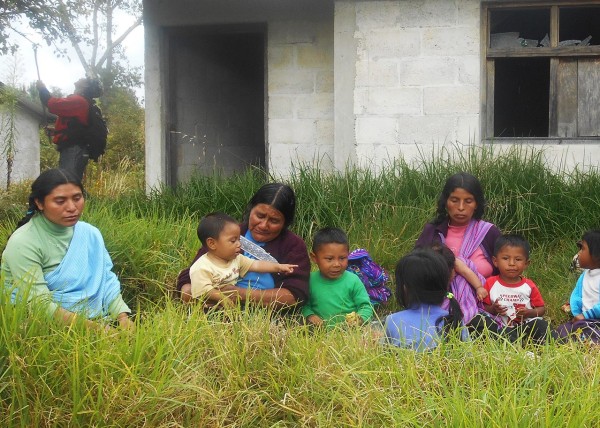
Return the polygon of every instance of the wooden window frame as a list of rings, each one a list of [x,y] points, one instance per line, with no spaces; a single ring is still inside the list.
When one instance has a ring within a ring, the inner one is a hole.
[[[525,143],[587,143],[594,141],[600,141],[600,136],[572,137],[558,137],[558,105],[559,101],[558,78],[561,59],[596,58],[600,59],[600,45],[584,46],[559,46],[559,11],[560,7],[596,6],[600,7],[600,0],[530,1],[497,0],[482,1],[481,10],[481,109],[480,128],[483,141],[491,141]],[[494,106],[495,60],[499,58],[533,58],[536,57],[550,58],[549,118],[549,124],[548,137],[494,137]],[[551,47],[490,48],[491,10],[550,9],[550,27],[549,34]]]

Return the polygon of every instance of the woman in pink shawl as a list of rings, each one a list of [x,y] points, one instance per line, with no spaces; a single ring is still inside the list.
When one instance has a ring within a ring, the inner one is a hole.
[[[480,277],[482,289],[475,290],[462,276],[456,275],[451,284],[451,291],[458,301],[462,311],[464,323],[478,330],[482,329],[484,325],[495,332],[494,324],[489,317],[479,316],[483,309],[481,301],[485,296],[483,285],[484,279],[495,273],[495,268],[492,262],[494,243],[501,233],[499,229],[494,225],[481,219],[484,213],[485,205],[485,199],[481,185],[477,178],[470,174],[461,172],[448,177],[438,201],[436,218],[431,222],[426,224],[416,243],[418,247],[429,246],[438,243],[448,246],[453,252],[457,258],[461,260]]]

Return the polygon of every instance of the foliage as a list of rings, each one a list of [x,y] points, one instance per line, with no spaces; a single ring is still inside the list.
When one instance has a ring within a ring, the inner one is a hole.
[[[106,118],[109,129],[109,133],[107,149],[106,153],[102,156],[102,163],[109,169],[115,169],[119,162],[123,159],[129,159],[131,163],[142,169],[145,155],[144,150],[144,110],[138,103],[133,90],[122,87],[114,87],[112,91],[106,95],[105,100],[108,107],[103,109],[103,114]]]
[[[6,161],[6,189],[10,187],[12,180],[12,171],[17,148],[17,140],[19,132],[17,126],[17,114],[19,107],[19,93],[14,89],[4,85],[0,85],[0,135],[3,139],[0,142],[0,154]]]
[[[14,53],[18,46],[17,42],[9,38],[9,28],[20,34],[19,30],[13,26],[20,18],[24,18],[28,23],[31,28],[39,32],[44,38],[48,45],[62,38],[65,30],[60,21],[56,19],[58,10],[61,6],[62,1],[52,0],[7,0],[0,3],[0,54]],[[67,1],[66,5],[72,4],[72,1]],[[62,13],[68,13],[68,8]]]
[[[44,38],[48,45],[52,44],[60,55],[65,55],[65,50],[60,46],[67,41],[75,51],[78,59],[88,76],[101,78],[107,90],[114,84],[140,86],[140,68],[130,68],[126,66],[126,59],[121,48],[123,40],[142,23],[142,0],[32,0],[30,1],[9,1],[0,3],[0,53],[14,52],[18,46],[16,41],[9,39],[9,30],[29,40],[16,24],[25,19],[31,28]],[[116,27],[115,18],[118,15],[129,17],[128,27],[124,29]]]
[[[187,265],[199,245],[194,231],[201,215],[218,208],[240,218],[252,193],[263,183],[274,179],[256,169],[231,177],[198,177],[173,189],[156,189],[147,197],[140,176],[128,179],[129,165],[122,165],[119,173],[88,177],[85,219],[101,229],[123,285],[125,299],[139,313],[136,333],[114,332],[107,335],[85,330],[79,323],[65,329],[48,322],[35,312],[28,314],[22,304],[3,304],[0,313],[0,425],[5,426],[374,426],[592,426],[600,417],[596,396],[600,371],[597,349],[585,344],[560,345],[553,343],[531,349],[485,338],[464,344],[450,342],[431,353],[421,354],[380,345],[377,329],[319,331],[311,332],[292,319],[281,320],[266,310],[233,311],[226,320],[219,314],[205,314],[200,306],[182,307],[167,297],[179,270]],[[532,263],[526,274],[538,283],[547,305],[546,317],[555,325],[568,319],[559,307],[567,298],[577,279],[567,268],[583,230],[596,226],[600,213],[600,173],[596,170],[552,170],[542,162],[543,152],[515,149],[500,153],[493,147],[478,147],[463,151],[443,151],[413,167],[398,159],[377,173],[354,168],[328,175],[306,165],[297,165],[296,174],[286,180],[296,189],[298,213],[293,229],[309,243],[316,227],[335,225],[349,231],[352,247],[364,247],[391,273],[397,259],[411,249],[424,223],[434,217],[436,199],[447,176],[463,169],[480,177],[489,203],[485,217],[503,230],[525,234],[532,244]],[[0,242],[4,242],[23,212],[9,208],[0,222]],[[0,193],[0,208],[12,204],[24,207],[25,192]],[[399,308],[394,302],[378,309],[381,317]]]

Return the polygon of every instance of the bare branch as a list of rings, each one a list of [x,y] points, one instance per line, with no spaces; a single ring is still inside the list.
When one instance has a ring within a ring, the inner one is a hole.
[[[115,40],[113,42],[111,46],[107,46],[107,48],[105,52],[95,65],[96,67],[100,67],[106,60],[112,50],[121,44],[126,37],[136,28],[142,23],[144,17],[139,16],[133,24],[120,36]]]

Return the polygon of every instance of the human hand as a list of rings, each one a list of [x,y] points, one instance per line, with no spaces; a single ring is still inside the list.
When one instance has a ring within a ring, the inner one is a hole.
[[[319,326],[319,327],[323,325],[323,320],[318,315],[312,314],[313,315],[309,315],[307,318],[308,323],[313,324],[311,325]]]
[[[537,317],[537,311],[534,309],[527,309],[529,308],[520,307],[515,310],[515,318],[518,322],[522,322],[525,320],[524,319]]]
[[[122,313],[118,315],[117,320],[120,328],[124,330],[134,331],[135,329],[135,324],[129,317],[127,313]]]
[[[278,264],[278,272],[281,273],[293,273],[294,269],[295,268],[299,266],[296,264]]]
[[[580,314],[578,315],[574,317],[573,317],[572,321],[573,323],[579,321],[584,320],[585,318],[583,314]]]
[[[218,305],[225,309],[231,309],[235,307],[236,307],[236,305],[234,301],[229,297],[224,297],[223,299],[219,301]]]
[[[502,315],[506,315],[508,308],[502,304],[497,300],[491,306],[491,308],[494,314]]]
[[[355,326],[359,326],[363,324],[363,322],[362,317],[355,312],[352,312],[345,315],[345,320],[348,325]]]
[[[477,298],[480,302],[484,300],[488,295],[489,294],[487,290],[483,286],[478,288],[477,288],[476,292]]]

